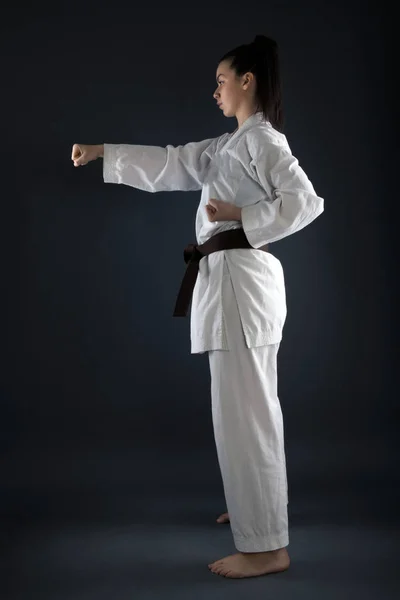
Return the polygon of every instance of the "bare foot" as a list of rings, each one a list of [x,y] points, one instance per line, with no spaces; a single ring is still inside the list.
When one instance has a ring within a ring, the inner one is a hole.
[[[286,547],[273,551],[254,553],[238,553],[224,558],[208,565],[208,567],[213,573],[230,578],[243,578],[281,572],[287,570],[290,564],[290,559]]]
[[[228,512],[224,513],[217,518],[217,522],[220,523],[229,523],[230,521]]]

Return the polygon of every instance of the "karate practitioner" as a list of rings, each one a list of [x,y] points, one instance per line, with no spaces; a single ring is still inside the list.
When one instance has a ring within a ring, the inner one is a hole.
[[[237,118],[237,130],[217,137],[174,147],[115,144],[88,145],[74,144],[71,157],[76,168],[100,157],[104,158],[103,175],[105,183],[125,184],[149,192],[202,190],[196,218],[196,243],[186,249],[188,280],[182,284],[174,315],[184,317],[192,293],[191,320],[191,354],[208,353],[211,377],[211,394],[214,435],[228,512],[218,518],[219,522],[229,522],[237,552],[207,565],[212,572],[231,578],[250,577],[287,570],[291,561],[286,548],[289,543],[287,506],[288,500],[282,413],[277,391],[277,356],[287,312],[283,269],[279,260],[270,253],[268,245],[305,228],[324,211],[324,203],[292,153],[282,129],[281,92],[277,44],[265,36],[257,36],[252,43],[242,45],[224,55],[218,63],[216,74],[217,87],[213,96],[224,116]]]

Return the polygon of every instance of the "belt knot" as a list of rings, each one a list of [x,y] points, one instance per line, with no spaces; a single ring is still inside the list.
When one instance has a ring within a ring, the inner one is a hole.
[[[204,255],[199,251],[197,245],[193,244],[189,244],[184,250],[184,260],[187,265],[190,261],[191,262],[199,263],[201,259]]]

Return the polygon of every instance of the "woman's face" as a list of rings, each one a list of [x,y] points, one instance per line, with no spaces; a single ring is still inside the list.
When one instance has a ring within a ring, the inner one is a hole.
[[[225,117],[231,117],[235,116],[245,96],[245,92],[246,86],[243,88],[243,77],[241,78],[237,77],[235,71],[230,68],[230,61],[222,61],[218,66],[216,74],[217,88],[213,95]]]

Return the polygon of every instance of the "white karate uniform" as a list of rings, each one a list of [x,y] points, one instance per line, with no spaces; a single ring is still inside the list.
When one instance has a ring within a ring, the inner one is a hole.
[[[301,230],[323,212],[324,204],[291,151],[285,136],[273,128],[260,112],[251,116],[233,133],[176,147],[162,147],[120,144],[104,144],[103,181],[128,185],[151,192],[202,190],[196,218],[196,238],[199,245],[220,231],[242,227],[253,249],[232,249],[215,252],[201,259],[191,306],[191,353],[209,353],[213,422],[218,456],[235,545],[239,551],[250,552],[273,550],[288,545],[287,487],[282,413],[277,393],[276,359],[287,312],[283,269],[279,260],[270,253],[256,249]],[[205,207],[211,197],[242,207],[242,222],[234,221],[209,222]]]

